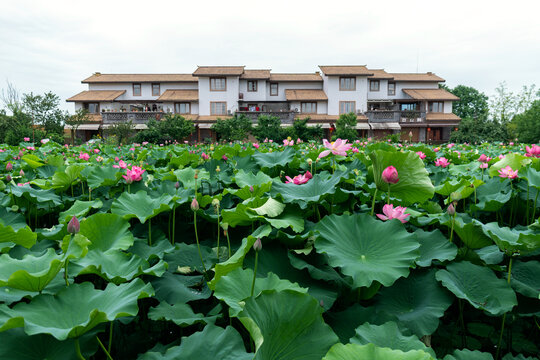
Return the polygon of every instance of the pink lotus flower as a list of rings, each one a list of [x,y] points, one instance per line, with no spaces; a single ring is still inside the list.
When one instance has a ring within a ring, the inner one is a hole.
[[[34,146],[29,146],[25,148],[28,150],[33,150],[31,151],[35,150],[35,147]]]
[[[79,160],[80,159],[87,161],[88,161],[90,157],[88,153],[84,153],[80,152],[79,156]]]
[[[453,143],[451,143],[447,145],[448,150],[449,149],[455,146],[455,144]]]
[[[312,178],[312,174],[308,171],[306,173],[302,175],[298,175],[291,179],[289,176],[286,176],[287,181],[285,182],[288,183],[293,183],[297,185],[305,184],[306,183]]]
[[[442,157],[435,160],[435,164],[436,166],[445,168],[450,164],[448,160],[446,158]]]
[[[142,175],[145,171],[145,170],[137,166],[133,166],[131,170],[127,169],[126,171],[126,175],[123,175],[123,177],[126,181],[126,183],[130,184],[135,181],[139,181],[142,180]]]
[[[103,157],[99,156],[97,156],[96,159],[97,162],[102,162],[104,160]]]
[[[532,144],[531,147],[527,146],[526,147],[526,156],[529,157],[540,157],[540,146],[536,145],[537,144]]]
[[[12,171],[13,167],[12,163],[10,162],[9,161],[6,165],[6,171]]]
[[[30,141],[30,138],[29,137],[25,137],[22,139],[26,142]]]
[[[331,153],[335,154],[333,155],[347,156],[347,155],[346,151],[350,150],[352,146],[352,144],[347,144],[347,140],[338,139],[334,142],[331,143],[324,139],[322,144],[329,150],[324,150],[324,151],[320,153],[318,157],[319,159],[327,156]]]
[[[355,147],[354,147],[350,150],[354,153],[359,153],[359,149]]]
[[[484,169],[488,168],[488,164],[486,163],[481,163],[479,167],[482,169]]]
[[[387,204],[383,206],[383,211],[384,215],[382,214],[376,214],[377,217],[382,220],[387,221],[385,220],[397,219],[401,221],[402,223],[406,223],[408,220],[407,218],[411,215],[405,213],[406,207],[403,207],[399,206],[395,208],[392,204]]]
[[[94,153],[96,153],[96,154],[100,152],[100,150],[98,149],[94,149]]]
[[[47,138],[43,139],[42,138],[40,142],[43,144],[45,144],[49,142],[51,140]]]
[[[390,184],[394,184],[398,183],[399,179],[397,169],[393,166],[388,166],[382,173],[382,180],[387,183]]]
[[[286,139],[284,141],[283,139],[284,146],[293,146],[294,144],[294,140],[290,140]]]
[[[504,159],[505,157],[505,155],[501,154],[498,156],[500,160]]]
[[[117,157],[115,157],[115,161],[118,162],[119,160],[119,158]]]
[[[500,177],[503,178],[513,179],[517,177],[518,175],[518,170],[511,170],[513,169],[509,166],[506,166],[505,168],[498,170],[499,174]]]
[[[223,155],[222,158],[222,160],[227,161],[228,159],[226,155]]]
[[[210,158],[204,151],[201,155],[201,156],[204,160],[208,160]]]
[[[420,151],[416,152],[416,154],[421,158],[419,159],[424,159],[426,157],[425,153],[424,153]]]
[[[509,145],[510,146],[514,146],[514,142],[510,142]]]
[[[257,143],[253,143],[253,147],[256,147],[254,148],[259,149],[260,145]]]
[[[486,163],[490,161],[491,159],[492,158],[488,157],[484,154],[482,154],[478,159],[479,162]]]

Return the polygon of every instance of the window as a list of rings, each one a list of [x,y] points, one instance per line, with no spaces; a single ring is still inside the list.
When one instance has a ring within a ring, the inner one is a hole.
[[[277,96],[278,94],[278,83],[270,83],[270,95],[273,96]]]
[[[370,80],[370,91],[371,91],[375,92],[380,90],[380,81],[378,80]]]
[[[160,93],[160,84],[152,84],[152,96],[158,96],[162,95]]]
[[[429,112],[443,112],[444,104],[443,102],[430,102],[429,105]]]
[[[352,91],[356,90],[356,78],[354,77],[341,77],[340,80],[340,91]]]
[[[99,113],[99,103],[84,103],[84,108],[90,113],[94,114]]]
[[[133,96],[141,96],[141,84],[139,83],[133,83]]]
[[[340,101],[339,104],[339,112],[340,114],[344,114],[352,112],[354,113],[356,109],[355,108],[355,101]]]
[[[417,109],[417,104],[415,103],[404,103],[402,104],[401,105],[401,111],[416,111]]]
[[[175,113],[180,114],[190,114],[190,103],[175,103]]]
[[[256,92],[257,90],[257,81],[248,81],[247,86],[247,91],[250,92]]]
[[[395,95],[395,85],[397,84],[390,82],[388,84],[388,93],[389,97],[391,95]]]
[[[224,77],[221,77],[217,78],[210,78],[210,91],[226,91],[226,78]]]
[[[312,114],[316,114],[317,112],[317,103],[315,102],[302,102],[301,105],[301,112],[303,113]]]
[[[211,115],[225,115],[227,111],[227,107],[226,102],[210,102],[210,109]]]

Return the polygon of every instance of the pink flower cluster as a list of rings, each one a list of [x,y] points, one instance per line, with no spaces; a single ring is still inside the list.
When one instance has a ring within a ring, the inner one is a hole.
[[[308,171],[306,173],[302,175],[298,175],[293,178],[291,178],[288,176],[286,176],[287,181],[285,182],[288,183],[293,183],[297,185],[305,184],[306,183],[312,178],[312,174]]]
[[[536,145],[537,144],[532,144],[531,147],[527,146],[526,147],[526,156],[529,157],[540,157],[540,146]]]
[[[436,166],[445,168],[451,163],[444,157],[442,157],[435,160],[435,164]]]
[[[406,207],[397,206],[396,208],[391,204],[387,204],[383,206],[383,211],[384,215],[382,214],[376,214],[377,217],[382,220],[387,221],[385,220],[397,219],[404,223],[408,222],[407,218],[411,215],[405,213]]]
[[[118,168],[125,169],[127,168],[127,164],[122,160],[120,160],[118,165],[113,165],[113,168]]]
[[[283,140],[284,146],[293,146],[294,144],[294,140],[283,139],[285,140]]]
[[[518,170],[516,170],[514,171],[510,166],[506,166],[505,168],[498,170],[499,174],[500,177],[503,178],[513,179],[517,177],[518,175]]]
[[[87,161],[88,161],[90,157],[88,153],[84,153],[80,152],[79,156],[79,160],[80,159]]]
[[[146,171],[140,167],[136,166],[133,166],[131,170],[129,169],[126,170],[126,175],[123,175],[123,177],[126,181],[127,184],[130,184],[135,181],[139,181],[142,180],[142,174]]]
[[[421,152],[423,151],[419,151],[415,153],[421,158],[419,159],[423,159],[422,160],[426,157],[425,153]]]
[[[319,154],[318,158],[322,158],[327,156],[331,153],[335,155],[346,156],[347,156],[347,151],[351,149],[352,145],[353,144],[347,144],[347,140],[338,139],[334,142],[330,143],[325,139],[323,139],[323,145],[328,149],[323,151]]]

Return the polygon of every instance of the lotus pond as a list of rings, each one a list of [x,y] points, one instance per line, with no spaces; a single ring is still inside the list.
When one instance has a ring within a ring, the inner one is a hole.
[[[18,147],[0,146],[0,360],[53,359],[328,359],[533,359],[540,353],[540,158],[540,147],[515,144],[442,145],[371,143],[243,143],[223,145],[148,144],[117,147],[95,144],[65,148],[51,142],[44,144],[21,143]]]

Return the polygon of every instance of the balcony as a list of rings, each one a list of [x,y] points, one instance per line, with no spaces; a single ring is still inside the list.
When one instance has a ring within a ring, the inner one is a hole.
[[[257,120],[260,115],[273,116],[278,117],[282,124],[292,124],[296,115],[298,114],[298,112],[292,111],[236,111],[236,114],[240,115],[244,115],[251,119],[254,124],[257,123]]]
[[[365,114],[368,119],[369,123],[380,123],[391,122],[403,124],[410,123],[425,123],[426,119],[426,113],[421,111],[408,110],[408,111],[381,110],[380,110],[375,110],[371,111],[366,111]]]
[[[145,124],[151,119],[158,119],[163,117],[165,113],[159,111],[151,112],[103,112],[101,113],[104,124],[110,124],[121,123],[125,122],[130,121],[134,124]]]

